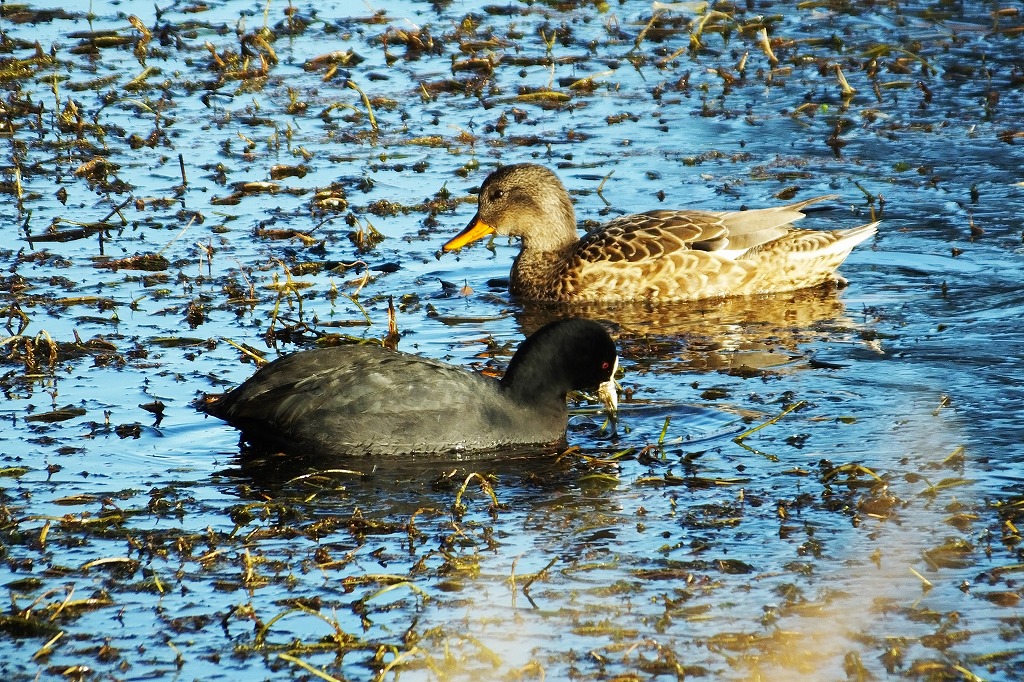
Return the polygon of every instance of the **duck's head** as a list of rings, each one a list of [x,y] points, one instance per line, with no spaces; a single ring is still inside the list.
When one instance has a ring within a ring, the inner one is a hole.
[[[516,164],[503,167],[491,173],[485,180],[480,189],[477,212],[467,227],[441,247],[446,251],[452,251],[492,234],[520,237],[525,248],[547,251],[558,250],[577,240],[575,216],[573,206],[565,187],[554,173],[545,167],[534,164]]]

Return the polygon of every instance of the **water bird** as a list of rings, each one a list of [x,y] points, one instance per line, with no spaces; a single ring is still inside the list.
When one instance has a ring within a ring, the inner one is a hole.
[[[598,322],[575,318],[548,323],[520,344],[500,381],[459,367],[375,345],[349,345],[296,352],[273,361],[229,393],[201,398],[196,407],[241,429],[245,441],[257,451],[281,451],[314,455],[391,455],[471,452],[511,446],[552,444],[564,440],[568,417],[566,398],[568,391],[596,389],[607,410],[613,414],[618,402],[613,376],[618,364],[615,342]]]
[[[656,210],[618,217],[579,237],[573,204],[561,180],[549,169],[535,163],[507,165],[489,174],[480,188],[477,212],[467,227],[441,247],[448,253],[491,234],[520,237],[522,247],[511,268],[510,293],[527,300],[608,302],[632,300],[680,301],[789,291],[832,282],[842,286],[846,282],[834,272],[854,247],[876,233],[877,222],[845,230],[827,231],[794,228],[792,223],[804,217],[803,208],[837,195],[820,196],[783,206],[745,211]]]

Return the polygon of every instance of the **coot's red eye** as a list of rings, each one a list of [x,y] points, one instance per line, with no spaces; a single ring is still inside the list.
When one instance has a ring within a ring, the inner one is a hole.
[[[610,363],[606,361],[602,363],[602,369],[607,369],[610,367]]]

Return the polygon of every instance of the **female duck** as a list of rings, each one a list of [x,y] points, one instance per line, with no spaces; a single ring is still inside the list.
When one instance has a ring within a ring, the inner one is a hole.
[[[437,361],[370,345],[350,345],[305,351],[286,356],[267,365],[240,386],[221,396],[206,396],[198,408],[243,430],[244,439],[258,451],[278,449],[297,454],[328,455],[375,455],[430,454],[482,450],[513,445],[551,444],[564,439],[567,423],[566,393],[596,388],[609,411],[617,407],[613,375],[617,367],[616,346],[608,334],[597,322],[581,319],[555,321],[538,330],[521,344],[500,381]]]
[[[570,302],[644,300],[675,301],[789,291],[830,282],[846,283],[833,273],[855,246],[875,234],[877,222],[842,231],[820,231],[794,228],[791,223],[804,217],[802,210],[809,205],[835,196],[821,196],[785,206],[747,211],[711,212],[691,210],[656,210],[617,218],[578,238],[573,205],[564,186],[550,169],[534,164],[516,164],[497,169],[486,178],[479,193],[478,211],[466,229],[445,244],[443,251],[452,251],[492,233],[520,237],[523,246],[511,269],[511,294],[527,299]]]

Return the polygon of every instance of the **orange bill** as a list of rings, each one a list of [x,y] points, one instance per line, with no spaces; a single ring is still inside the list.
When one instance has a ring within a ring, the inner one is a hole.
[[[442,250],[445,252],[453,251],[489,235],[495,232],[494,228],[483,222],[477,214],[466,228],[450,240],[443,245]]]

